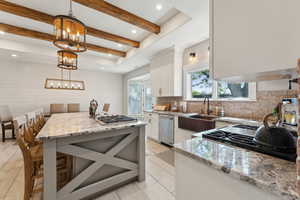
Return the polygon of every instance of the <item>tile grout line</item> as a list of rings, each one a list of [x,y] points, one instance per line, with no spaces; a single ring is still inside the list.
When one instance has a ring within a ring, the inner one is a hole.
[[[158,179],[157,179],[152,175],[149,173],[147,174],[152,177],[157,183],[165,189],[167,189],[165,190],[171,194],[171,195],[175,197],[175,195],[173,195],[173,192],[169,191],[168,188],[167,188],[158,181]]]
[[[122,200],[122,199],[118,193],[117,191],[118,190],[114,191],[118,199],[118,200]]]
[[[172,191],[169,191],[169,189],[160,183],[158,179],[156,179],[153,175],[148,172],[147,171],[148,175],[149,175],[162,187],[174,197],[175,197],[175,196]],[[153,164],[157,166],[162,170],[171,176],[174,177],[173,175],[168,172],[169,171],[164,169],[156,163],[152,161],[152,165]],[[159,153],[156,153],[150,150],[153,154],[153,155],[146,156],[149,157],[154,156],[159,159],[163,162],[166,162],[164,161],[155,155]],[[156,143],[154,144],[158,144],[158,145],[160,144]]]
[[[154,161],[150,161],[153,162],[151,163],[157,166],[163,170],[165,172],[171,176],[174,177],[174,175],[170,173],[170,172],[162,167]],[[160,158],[155,155],[155,157],[159,159],[163,162],[164,162],[171,167],[174,167],[175,169],[175,167],[169,164]]]

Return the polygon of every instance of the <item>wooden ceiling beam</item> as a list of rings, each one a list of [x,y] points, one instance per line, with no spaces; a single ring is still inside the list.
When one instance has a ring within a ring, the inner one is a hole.
[[[45,13],[29,8],[5,1],[6,0],[0,0],[0,10],[6,12],[23,17],[32,19],[34,20],[52,25],[55,17],[46,13]],[[100,30],[91,27],[87,27],[87,34],[96,37],[122,44],[138,48],[140,46],[140,42],[136,41],[120,36],[113,34]]]
[[[104,1],[105,0],[73,0],[73,1],[85,6],[99,11],[119,19],[148,31],[157,34],[161,33],[160,32],[160,26],[157,25],[149,21],[129,12]]]
[[[31,38],[43,40],[51,42],[53,42],[55,37],[53,37],[55,36],[47,33],[44,33],[37,31],[32,30],[20,27],[14,26],[8,24],[0,23],[0,30],[4,32],[21,36],[29,37]]]
[[[0,30],[8,33],[31,38],[43,40],[51,42],[53,42],[55,38],[55,36],[50,34],[37,31],[24,28],[10,25],[2,23],[0,23]],[[122,57],[124,57],[126,56],[126,52],[121,51],[108,48],[92,44],[87,43],[87,48],[90,50],[99,52],[107,54],[110,54]]]
[[[130,46],[137,48],[141,47],[140,46],[140,42],[136,41],[123,37],[106,32],[105,32],[101,30],[90,27],[87,27],[87,34],[96,37],[101,38],[103,39],[112,41],[118,43]]]

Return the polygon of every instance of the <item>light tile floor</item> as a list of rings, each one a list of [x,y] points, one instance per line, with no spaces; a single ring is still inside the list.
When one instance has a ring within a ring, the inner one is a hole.
[[[174,167],[161,159],[156,155],[163,152],[170,151],[169,148],[152,141],[148,139],[146,147],[146,170],[147,174],[145,182],[134,182],[98,198],[96,200],[175,200],[175,171]],[[15,141],[8,140],[6,143],[0,143],[0,200],[23,200],[23,187],[24,183],[23,160],[22,155]],[[39,195],[33,199],[41,199]]]

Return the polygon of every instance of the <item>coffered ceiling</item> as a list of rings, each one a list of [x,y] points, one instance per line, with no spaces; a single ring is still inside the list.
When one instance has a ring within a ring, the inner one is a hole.
[[[102,2],[102,0],[74,0],[73,5],[73,12],[76,18],[82,21],[86,26],[139,43],[139,47],[133,47],[135,43],[121,44],[114,41],[100,38],[90,34],[87,37],[87,42],[91,44],[119,51],[125,52],[127,54],[124,58],[118,54],[95,51],[91,48],[90,50],[79,55],[80,64],[78,68],[93,70],[103,70],[120,73],[125,73],[143,65],[149,63],[151,56],[160,50],[174,45],[183,47],[200,41],[208,36],[208,0],[189,0],[184,4],[179,0],[105,0],[110,5],[115,6],[149,22],[161,28],[159,35],[147,27],[124,21],[122,19],[109,15],[87,5],[87,2]],[[9,33],[0,34],[0,57],[3,57],[6,49],[20,55],[17,59],[27,61],[35,57],[36,62],[40,62],[52,64],[56,65],[56,49],[50,42],[26,37]],[[53,26],[38,19],[28,18],[2,9],[0,12],[0,25],[5,24],[49,34],[53,34]],[[5,1],[1,0],[0,2],[6,2],[15,4],[28,8],[53,16],[61,14],[68,14],[69,6],[69,0],[13,0]],[[158,5],[161,5],[161,10],[156,9]],[[47,49],[47,53],[43,53],[42,49]],[[10,57],[5,54],[5,58]]]

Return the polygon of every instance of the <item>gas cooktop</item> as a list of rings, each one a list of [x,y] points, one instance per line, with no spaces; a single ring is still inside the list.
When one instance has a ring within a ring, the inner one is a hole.
[[[98,116],[96,119],[102,123],[105,124],[119,123],[124,122],[128,122],[137,121],[137,119],[123,115],[109,115],[107,116]]]
[[[235,125],[232,127],[238,128],[251,130],[256,131],[259,127],[258,126],[244,125]]]
[[[228,132],[221,129],[215,131],[203,134],[202,137],[217,141],[224,143],[226,143],[246,149],[261,153],[267,154],[276,157],[286,160],[290,161],[295,162],[297,157],[296,152],[296,148],[294,152],[287,152],[282,149],[271,148],[257,144],[254,140],[254,136],[234,133]]]

